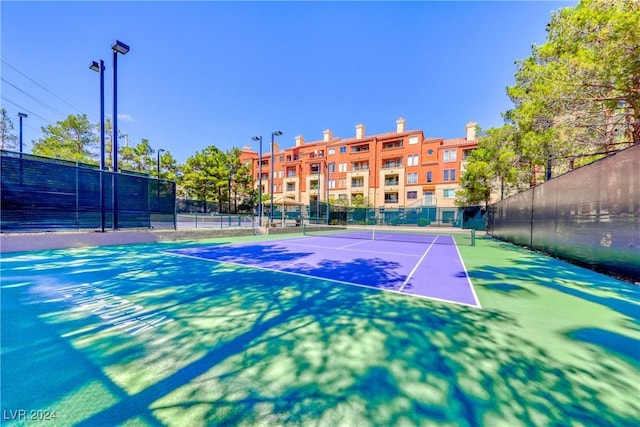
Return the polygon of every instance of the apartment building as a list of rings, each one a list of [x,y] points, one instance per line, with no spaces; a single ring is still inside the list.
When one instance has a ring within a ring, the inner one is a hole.
[[[475,122],[466,123],[466,136],[452,139],[426,138],[422,130],[406,130],[406,121],[400,117],[396,122],[396,131],[366,136],[364,124],[357,124],[354,137],[343,138],[335,137],[329,129],[324,131],[322,140],[307,142],[302,135],[295,138],[295,146],[281,150],[278,143],[274,143],[274,159],[271,158],[270,146],[266,148],[262,156],[262,166],[258,166],[259,154],[254,148],[247,146],[242,149],[241,161],[253,163],[254,177],[257,186],[262,173],[262,194],[270,194],[270,173],[273,165],[274,197],[287,197],[306,204],[333,199],[343,200],[346,205],[352,205],[355,199],[366,199],[370,206],[390,208],[424,206],[454,207],[455,194],[469,153],[477,147]]]

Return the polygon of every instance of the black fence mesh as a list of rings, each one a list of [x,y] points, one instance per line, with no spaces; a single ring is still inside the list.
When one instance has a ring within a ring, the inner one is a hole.
[[[541,185],[492,205],[489,210],[487,231],[495,237],[571,260],[577,261],[614,274],[640,281],[640,146],[634,146],[592,164],[553,179]]]
[[[104,206],[105,228],[113,228],[114,213],[113,186],[115,181],[117,190],[117,228],[175,228],[175,183],[151,178],[137,174],[101,172],[97,166],[10,152],[2,151],[0,167],[1,185],[0,228],[3,232],[40,231],[70,229],[101,229],[102,199]],[[101,178],[104,183],[101,196]]]

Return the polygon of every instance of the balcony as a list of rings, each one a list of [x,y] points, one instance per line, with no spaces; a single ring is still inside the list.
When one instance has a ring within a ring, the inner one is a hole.
[[[397,141],[385,143],[382,145],[382,149],[385,150],[398,148],[402,148],[403,146],[403,141],[401,140],[399,141]]]
[[[391,162],[387,161],[389,162],[384,162],[382,165],[382,169],[398,168],[403,166],[402,163],[402,161],[393,161]]]
[[[385,180],[384,183],[385,186],[395,186],[399,185],[399,180],[397,179],[393,180]]]
[[[367,164],[363,165],[359,165],[353,164],[352,167],[352,171],[364,171],[369,170],[369,165]]]
[[[351,149],[351,154],[364,152],[369,152],[369,145],[367,144],[368,145],[352,146]]]

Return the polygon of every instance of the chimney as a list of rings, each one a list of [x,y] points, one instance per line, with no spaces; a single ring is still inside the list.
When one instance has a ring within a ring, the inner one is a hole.
[[[300,135],[295,137],[295,146],[298,147],[303,146],[305,141],[303,136]]]
[[[396,122],[397,126],[396,133],[404,133],[405,131],[405,118],[404,120],[401,116]]]
[[[476,139],[476,129],[477,123],[472,121],[471,121],[466,124],[466,137],[467,141],[472,141]]]
[[[359,124],[357,125],[356,126],[356,139],[361,139],[364,137],[365,127],[363,124]]]
[[[323,131],[324,137],[324,141],[326,142],[332,139],[333,139],[332,131],[329,129],[327,129]]]
[[[274,155],[278,153],[279,153],[280,149],[279,151],[279,143],[278,143],[274,141],[273,148]]]

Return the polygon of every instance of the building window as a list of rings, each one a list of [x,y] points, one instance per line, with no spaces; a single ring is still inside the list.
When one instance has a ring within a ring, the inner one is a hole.
[[[346,179],[344,178],[340,178],[338,182],[339,188],[345,188],[346,186]]]
[[[347,172],[347,163],[345,162],[341,163],[340,162],[338,172]]]
[[[455,162],[456,160],[456,150],[445,150],[444,153],[444,162]]]
[[[411,136],[409,139],[409,144],[411,145],[416,144],[420,141],[419,140],[418,136]]]
[[[426,181],[427,183],[431,183],[432,181],[432,171],[427,171],[426,177]]]
[[[284,156],[280,156],[279,158],[279,162],[284,162]]]
[[[364,178],[362,177],[353,177],[351,181],[351,187],[354,188],[360,188],[364,187]]]
[[[446,198],[454,198],[455,196],[455,189],[446,189],[444,190],[443,191],[443,197]]]
[[[408,191],[407,194],[407,199],[410,200],[416,200],[418,192],[416,191]]]
[[[412,173],[408,173],[407,176],[407,184],[417,184],[418,182],[418,173],[416,172]]]
[[[412,155],[408,155],[407,162],[407,166],[418,166],[419,164],[419,158],[418,154],[414,154]]]
[[[347,147],[345,146],[341,146],[340,149],[340,153],[346,153]]]
[[[286,191],[295,191],[296,189],[296,187],[295,182],[291,182],[286,184]]]
[[[446,169],[444,170],[443,171],[443,181],[447,182],[448,181],[455,181],[456,177],[456,170],[454,169]]]
[[[427,153],[429,154],[427,155],[433,155],[433,152],[435,152],[431,149],[429,149]]]
[[[463,150],[463,155],[462,160],[467,160],[471,154],[474,150],[473,149],[469,149],[467,150]]]
[[[347,200],[347,194],[339,194],[338,197],[339,200]]]
[[[278,172],[278,178],[280,178],[280,180],[283,176],[283,171],[281,170],[279,171]]]
[[[336,165],[335,162],[330,162],[329,164],[328,162],[328,167],[329,173],[335,173],[336,169]]]
[[[336,185],[335,179],[330,179],[329,182],[329,189],[334,189],[335,187],[335,183]]]
[[[330,155],[334,155],[335,153],[335,148],[329,148],[328,150],[328,154]]]

